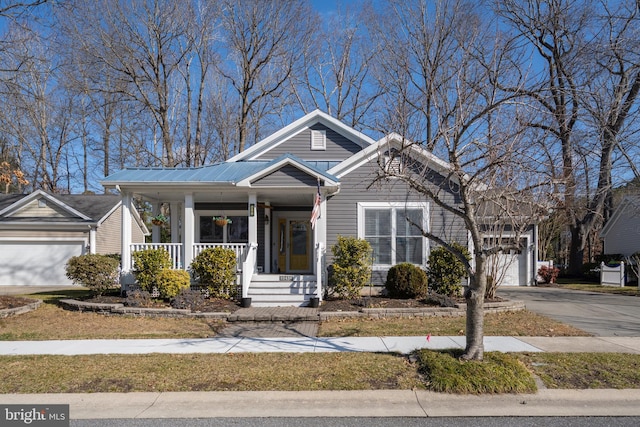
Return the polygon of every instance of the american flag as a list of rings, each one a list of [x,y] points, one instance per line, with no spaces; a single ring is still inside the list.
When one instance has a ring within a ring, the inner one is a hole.
[[[320,192],[320,181],[318,178],[317,185],[317,192],[315,196],[313,209],[311,215],[310,221],[311,223],[312,229],[314,229],[317,221],[320,216],[321,193]]]

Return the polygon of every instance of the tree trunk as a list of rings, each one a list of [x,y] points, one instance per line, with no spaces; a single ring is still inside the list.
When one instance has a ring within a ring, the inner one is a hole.
[[[585,239],[584,233],[582,228],[579,224],[576,226],[570,226],[571,240],[569,250],[569,267],[567,272],[569,276],[576,277],[581,276],[583,273],[584,248],[583,243]]]
[[[486,286],[485,261],[482,256],[476,256],[476,269],[475,273],[471,278],[469,287],[464,294],[467,306],[466,313],[466,345],[464,353],[461,357],[462,360],[472,360],[483,361],[484,347],[483,341],[484,333],[483,327],[484,319],[484,297]]]

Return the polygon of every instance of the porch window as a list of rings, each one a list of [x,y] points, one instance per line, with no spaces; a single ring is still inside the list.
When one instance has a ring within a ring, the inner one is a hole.
[[[213,219],[213,215],[202,216],[199,219],[199,239],[200,243],[248,243],[248,216],[226,216],[232,221],[224,226],[217,225]]]
[[[418,265],[424,265],[426,261],[426,255],[427,243],[421,232],[421,228],[426,226],[427,206],[423,204],[403,205],[395,205],[388,203],[359,203],[359,237],[367,240],[373,248],[373,261],[374,267],[387,268],[398,263],[407,262]]]

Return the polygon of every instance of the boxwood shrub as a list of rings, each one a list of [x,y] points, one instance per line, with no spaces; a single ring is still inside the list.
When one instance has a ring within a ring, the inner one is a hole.
[[[146,249],[148,250],[137,251],[132,253],[134,264],[133,273],[136,281],[142,290],[152,292],[153,288],[158,286],[158,276],[162,270],[170,268],[172,264],[169,253],[163,249]]]
[[[371,275],[371,254],[372,250],[370,244],[366,240],[353,237],[338,236],[337,241],[331,248],[334,261],[330,268],[328,277],[330,290],[339,298],[358,298],[362,289],[370,279]]]
[[[119,262],[115,259],[104,255],[94,254],[87,254],[85,255],[75,256],[69,259],[66,265],[66,276],[76,284],[79,284],[88,288],[95,294],[100,295],[110,289],[118,288],[119,284]]]
[[[187,271],[181,270],[163,269],[158,273],[157,280],[157,287],[161,298],[166,299],[174,298],[182,289],[189,289],[190,285],[190,276]]]
[[[206,249],[196,256],[190,267],[194,274],[194,278],[200,282],[200,285],[205,286],[209,289],[210,296],[227,299],[231,299],[237,297],[236,274],[236,268],[237,264],[235,252],[231,249],[219,247]]]
[[[388,271],[385,286],[388,296],[396,298],[423,299],[428,295],[428,282],[426,273],[419,266],[409,263],[401,263],[394,266]]]

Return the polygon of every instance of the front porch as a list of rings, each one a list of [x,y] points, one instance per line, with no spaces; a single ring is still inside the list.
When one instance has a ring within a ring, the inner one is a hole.
[[[132,284],[133,253],[140,250],[162,248],[168,252],[174,269],[188,270],[195,257],[207,248],[221,247],[233,250],[236,255],[238,284],[242,291],[241,298],[250,298],[253,306],[309,306],[312,297],[321,301],[325,279],[326,198],[320,197],[319,215],[313,228],[310,220],[317,191],[313,195],[312,190],[295,196],[286,195],[281,192],[244,193],[245,202],[240,194],[185,194],[182,200],[176,200],[176,195],[158,193],[152,202],[154,214],[163,213],[168,219],[164,225],[153,225],[151,243],[132,244],[129,239],[127,215],[123,215],[122,258],[123,284]],[[123,194],[123,210],[132,209],[133,194]],[[149,194],[135,193],[136,197],[149,201]],[[224,217],[230,220],[222,225],[215,218]],[[171,240],[167,244],[161,240]]]

